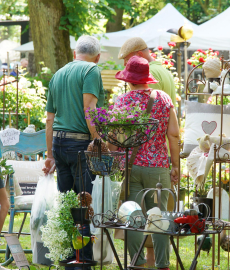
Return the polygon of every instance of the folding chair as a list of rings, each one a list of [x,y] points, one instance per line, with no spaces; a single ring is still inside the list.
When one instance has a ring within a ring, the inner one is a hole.
[[[26,133],[20,132],[19,138],[19,142],[14,145],[7,146],[3,146],[1,139],[0,142],[0,159],[4,153],[10,151],[14,151],[16,157],[21,153],[23,161],[15,160],[8,160],[6,165],[12,165],[14,172],[8,176],[6,187],[8,186],[10,203],[10,207],[9,212],[10,216],[9,225],[8,231],[5,233],[14,233],[18,234],[18,239],[21,234],[29,234],[22,232],[23,227],[28,213],[31,213],[32,202],[36,187],[38,181],[40,176],[44,175],[42,168],[44,164],[45,155],[46,147],[46,141],[45,130],[41,130],[41,131],[33,133]],[[13,232],[14,224],[14,218],[17,213],[24,214],[20,228],[18,232]],[[10,256],[10,252],[8,246],[4,249],[0,250],[0,253],[5,253],[5,261],[2,265],[6,265],[10,264],[14,260]],[[23,251],[26,253],[32,253],[32,250],[27,249]],[[44,161],[40,160],[41,154]]]

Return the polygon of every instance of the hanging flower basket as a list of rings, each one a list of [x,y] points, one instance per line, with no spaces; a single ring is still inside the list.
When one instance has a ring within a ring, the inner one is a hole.
[[[123,169],[124,163],[122,160],[124,156],[125,153],[121,152],[102,152],[100,156],[98,152],[85,151],[85,154],[87,159],[87,163],[92,173],[94,174],[103,176],[115,174],[119,170]]]
[[[104,124],[100,124],[96,125],[96,129],[101,138],[116,146],[124,148],[129,148],[141,145],[143,144],[152,138],[154,134],[157,129],[159,122],[159,120],[150,118],[149,120],[144,123],[139,123],[117,124],[112,123]]]

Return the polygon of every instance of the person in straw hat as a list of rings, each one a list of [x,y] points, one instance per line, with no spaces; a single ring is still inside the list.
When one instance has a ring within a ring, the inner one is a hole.
[[[130,194],[128,198],[129,201],[135,201],[140,205],[143,192],[139,193],[143,188],[155,188],[160,178],[163,188],[171,188],[171,182],[177,183],[178,179],[179,153],[178,143],[179,137],[179,130],[176,113],[171,99],[169,95],[160,90],[153,90],[147,84],[155,84],[158,82],[149,72],[149,64],[147,60],[138,56],[132,56],[128,61],[124,70],[119,72],[114,76],[118,79],[127,82],[131,90],[117,98],[114,106],[121,109],[124,105],[131,107],[139,104],[142,110],[146,110],[148,102],[150,98],[150,94],[154,91],[154,101],[151,113],[151,118],[159,119],[159,125],[157,130],[152,139],[140,146],[134,161],[130,177]],[[159,269],[169,270],[169,236],[158,234],[152,234],[153,244],[155,255],[155,266]],[[143,240],[143,232],[128,231],[128,248],[131,260],[137,252]],[[167,211],[168,192],[164,192],[161,198],[161,211]],[[146,196],[145,204],[148,210],[156,206],[151,194]],[[140,268],[145,266],[146,261],[143,249],[136,263]],[[172,165],[171,174],[169,168],[168,152],[166,142],[166,134],[168,136]],[[117,147],[109,144],[110,151],[116,151]]]
[[[124,60],[124,65],[126,65],[128,61],[133,55],[137,55],[146,59],[149,63],[150,72],[157,81],[158,79],[158,83],[149,85],[153,89],[157,89],[162,90],[168,94],[172,100],[172,101],[175,107],[176,105],[176,94],[174,81],[172,76],[169,71],[165,69],[159,61],[155,61],[153,57],[150,54],[149,49],[147,45],[143,39],[139,37],[135,37],[128,39],[122,46],[117,57]]]

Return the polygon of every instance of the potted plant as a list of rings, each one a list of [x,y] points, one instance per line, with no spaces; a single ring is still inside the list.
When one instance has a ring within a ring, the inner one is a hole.
[[[117,108],[112,105],[107,109],[103,107],[91,110],[90,108],[86,111],[88,114],[85,119],[91,119],[91,124],[95,126],[97,131],[101,137],[114,144],[121,147],[132,147],[136,146],[137,141],[143,138],[147,141],[147,138],[152,137],[158,125],[158,120],[150,118],[150,114],[146,113],[145,109],[138,105],[133,107],[125,105],[121,108]]]
[[[58,193],[54,206],[51,210],[46,211],[47,219],[47,223],[41,227],[42,237],[42,241],[44,242],[44,246],[48,248],[50,252],[45,256],[50,259],[56,263],[60,260],[64,260],[73,254],[72,241],[72,235],[74,230],[75,224],[71,212],[71,208],[76,208],[80,206],[80,201],[76,193],[72,190],[65,193]]]

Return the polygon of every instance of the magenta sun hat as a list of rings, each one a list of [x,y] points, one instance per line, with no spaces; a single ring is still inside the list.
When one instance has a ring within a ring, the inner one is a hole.
[[[120,80],[121,80],[135,84],[154,84],[159,82],[149,73],[149,65],[148,61],[144,58],[134,55],[129,60],[124,70],[117,73],[116,73],[115,77]]]

